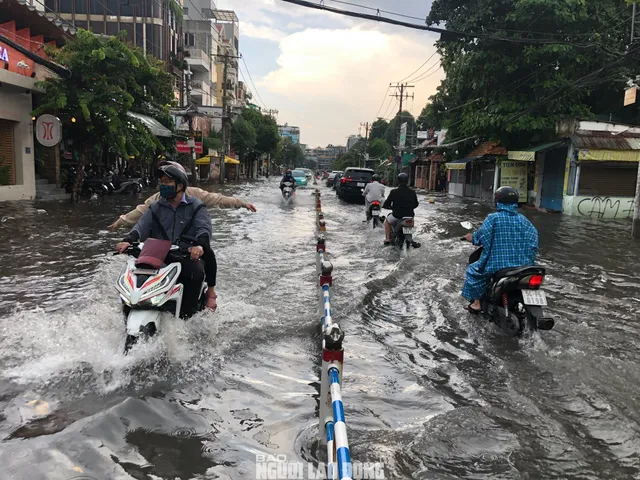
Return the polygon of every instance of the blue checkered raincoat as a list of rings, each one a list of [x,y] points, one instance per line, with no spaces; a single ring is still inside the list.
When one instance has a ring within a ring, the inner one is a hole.
[[[497,203],[497,212],[489,215],[478,230],[473,235],[473,244],[484,247],[481,258],[467,268],[466,279],[461,295],[468,300],[473,301],[482,297],[486,291],[490,277],[499,270],[506,268],[534,265],[538,250],[538,231],[527,218],[517,212],[517,205]]]

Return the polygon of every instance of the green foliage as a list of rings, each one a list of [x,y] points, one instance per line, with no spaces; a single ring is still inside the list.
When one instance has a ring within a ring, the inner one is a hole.
[[[378,118],[372,125],[369,135],[370,140],[380,139],[384,139],[389,126],[389,122],[383,119]]]
[[[395,116],[389,124],[384,138],[390,146],[398,146],[400,126],[407,121],[407,136],[411,135],[415,135],[416,129],[416,122],[412,114],[407,111],[403,111]],[[409,138],[407,140],[406,146],[410,145]]]
[[[449,127],[449,139],[476,135],[503,140],[507,144],[525,142],[535,136],[539,139],[553,135],[557,121],[567,118],[591,118],[602,113],[620,121],[637,121],[637,110],[622,107],[623,91],[629,78],[634,78],[640,65],[636,55],[623,55],[629,48],[631,21],[624,21],[631,13],[625,10],[626,0],[469,0],[434,0],[427,24],[445,24],[451,30],[478,32],[505,37],[523,35],[515,32],[536,32],[525,36],[568,40],[568,45],[536,45],[481,39],[471,39],[443,36],[437,44],[446,77],[419,118],[420,128]]]
[[[40,84],[45,91],[41,105],[32,114],[37,115],[48,113],[55,114],[61,119],[66,138],[73,140],[75,148],[87,154],[99,151],[102,145],[126,157],[132,156],[155,156],[156,152],[173,148],[173,139],[157,139],[138,121],[128,116],[126,112],[133,111],[152,116],[169,128],[174,128],[168,110],[173,97],[171,76],[163,70],[163,63],[150,56],[144,57],[141,49],[129,47],[120,37],[101,38],[85,30],[79,30],[75,41],[67,44],[55,54],[55,61],[68,67],[73,72],[70,79],[50,78]]]
[[[370,142],[368,149],[370,159],[374,159],[378,160],[387,159],[392,153],[392,148],[385,140],[381,138],[377,138]]]
[[[274,157],[275,162],[292,169],[300,167],[304,164],[305,158],[303,151],[299,144],[295,144],[290,137],[285,137],[280,140],[279,145],[276,150]]]
[[[234,122],[232,129],[231,142],[232,148],[240,155],[242,159],[254,160],[259,158],[262,154],[275,154],[278,150],[281,139],[276,122],[273,118],[263,114],[259,111],[254,109],[246,108]]]
[[[203,144],[205,151],[212,150],[220,152],[222,148],[222,143],[221,134],[211,130],[208,136],[203,139]]]

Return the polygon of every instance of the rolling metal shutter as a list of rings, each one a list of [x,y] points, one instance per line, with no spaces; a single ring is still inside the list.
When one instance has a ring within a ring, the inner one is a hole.
[[[9,185],[15,185],[15,168],[14,145],[14,122],[0,119],[0,166],[9,166]]]
[[[584,196],[594,196],[631,197],[635,197],[638,163],[627,163],[620,165],[606,164],[594,165],[582,163],[580,173],[578,194]]]

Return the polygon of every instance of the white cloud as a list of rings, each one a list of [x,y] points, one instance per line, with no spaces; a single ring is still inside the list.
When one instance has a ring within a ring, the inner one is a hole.
[[[287,26],[286,28],[289,30],[301,30],[305,27],[304,26],[298,23],[294,22],[290,22]]]
[[[374,120],[385,92],[390,82],[398,81],[413,71],[434,53],[433,36],[416,37],[353,27],[347,30],[309,29],[286,36],[280,42],[280,54],[277,68],[257,82],[261,95],[268,106],[279,110],[279,120],[301,128],[301,142],[315,146],[330,144],[345,144],[347,135],[356,133],[360,122]],[[418,114],[443,77],[442,70],[415,85],[415,103],[410,99],[406,104],[409,110],[414,107],[414,116]],[[423,68],[422,73],[437,60],[436,56]]]
[[[242,25],[241,35],[244,36],[279,42],[286,36],[286,34],[277,29],[268,26],[262,25],[256,25],[252,23],[248,22],[243,22]]]

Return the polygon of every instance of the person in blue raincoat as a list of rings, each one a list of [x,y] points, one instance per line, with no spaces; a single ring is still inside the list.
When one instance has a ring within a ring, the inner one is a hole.
[[[462,296],[471,302],[468,308],[471,313],[478,313],[482,310],[480,299],[485,293],[491,276],[502,269],[534,265],[538,251],[538,231],[527,218],[517,212],[518,204],[518,193],[514,188],[506,186],[498,189],[495,193],[497,211],[489,215],[478,230],[472,234],[467,234],[466,239],[475,245],[484,247],[480,259],[467,268],[465,283],[462,292]]]

